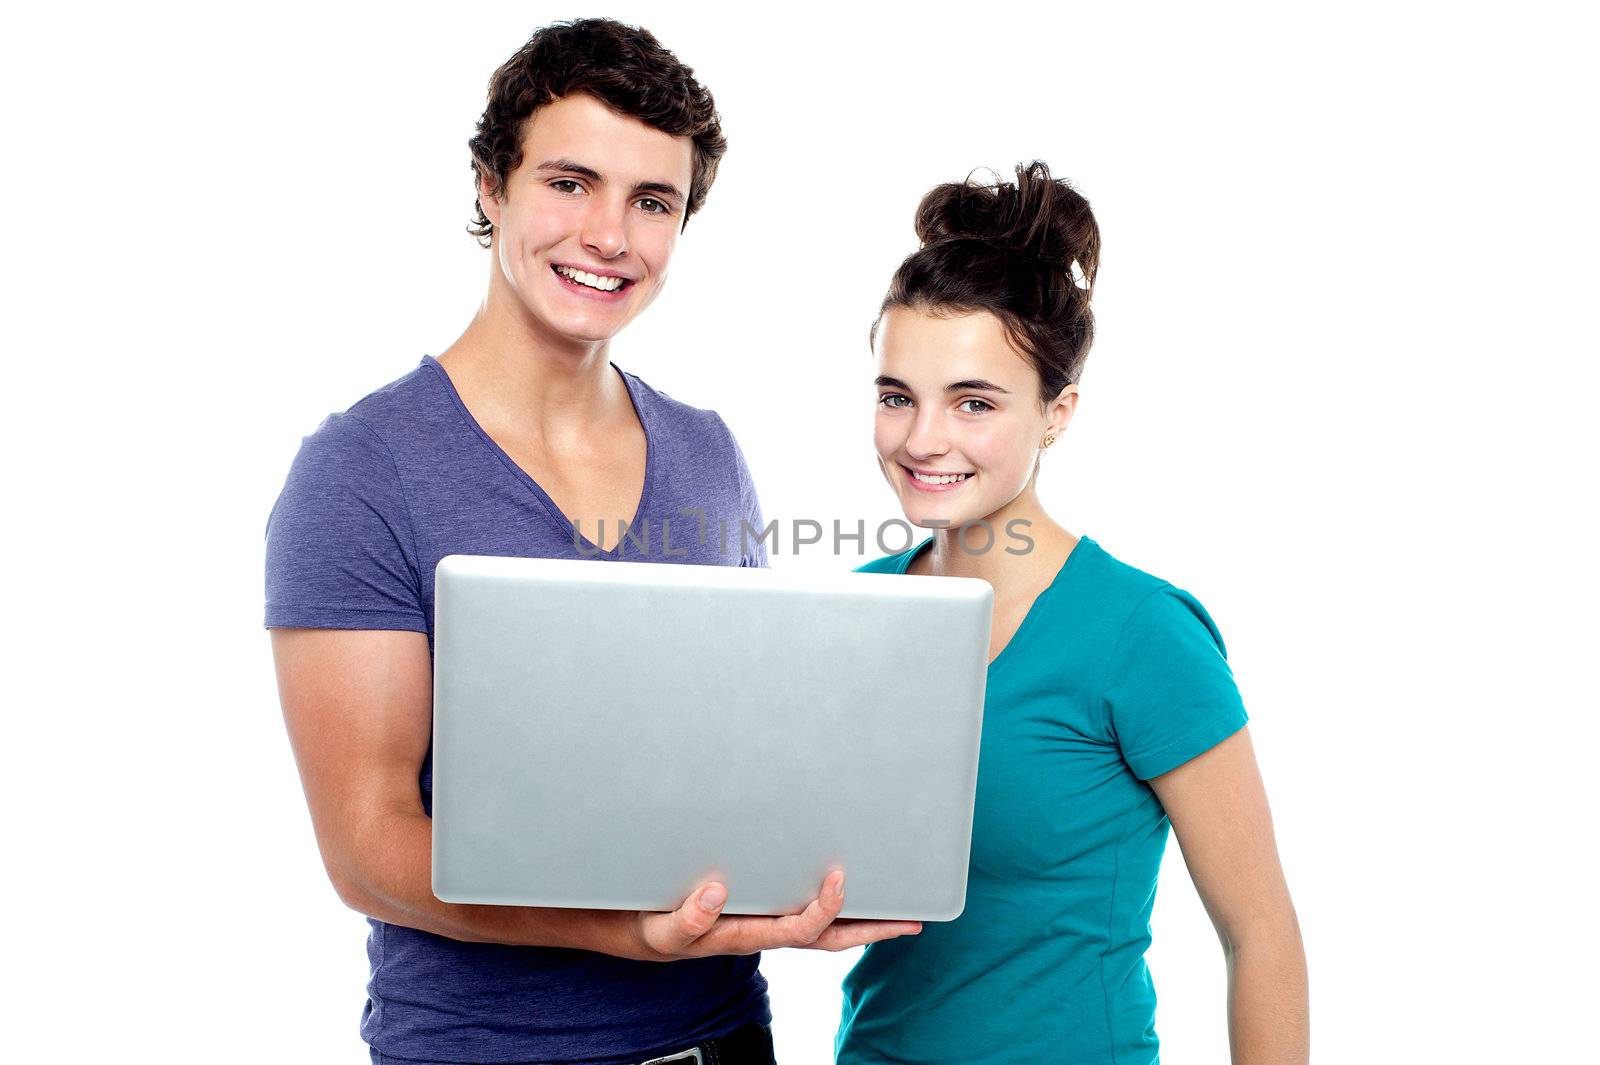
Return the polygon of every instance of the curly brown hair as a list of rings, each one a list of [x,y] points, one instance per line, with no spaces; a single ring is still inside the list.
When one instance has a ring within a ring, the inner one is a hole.
[[[972,180],[939,185],[926,194],[917,208],[915,227],[921,245],[897,269],[868,338],[874,344],[883,313],[901,306],[940,315],[987,311],[1000,319],[1014,347],[1026,356],[1040,376],[1040,401],[1047,405],[1065,386],[1078,383],[1095,334],[1091,298],[1100,258],[1100,233],[1088,202],[1065,180],[1053,178],[1046,164],[1038,160],[1016,166],[1014,183],[998,179],[988,184]]]
[[[490,79],[487,104],[469,144],[480,197],[475,199],[475,220],[468,230],[487,248],[494,228],[482,211],[481,195],[499,196],[507,178],[522,161],[522,134],[526,122],[539,108],[571,94],[588,93],[618,111],[670,135],[691,137],[693,146],[693,169],[683,225],[702,206],[727,146],[711,94],[693,76],[693,72],[648,31],[599,17],[542,26]]]

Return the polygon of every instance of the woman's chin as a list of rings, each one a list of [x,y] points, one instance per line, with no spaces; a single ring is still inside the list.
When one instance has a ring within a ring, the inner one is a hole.
[[[980,519],[981,515],[970,515],[965,512],[965,508],[921,506],[904,508],[907,521],[914,526],[932,532],[942,529],[955,528]]]

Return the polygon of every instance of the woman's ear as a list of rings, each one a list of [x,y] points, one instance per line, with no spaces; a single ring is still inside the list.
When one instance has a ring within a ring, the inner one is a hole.
[[[1058,438],[1064,433],[1076,409],[1079,394],[1076,384],[1069,384],[1047,405],[1046,412],[1048,420],[1047,433]]]

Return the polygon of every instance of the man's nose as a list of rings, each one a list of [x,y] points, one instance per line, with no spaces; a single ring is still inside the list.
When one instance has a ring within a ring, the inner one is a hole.
[[[603,197],[597,197],[585,217],[581,239],[586,248],[601,258],[613,259],[624,254],[628,251],[625,222],[627,205],[607,202]]]

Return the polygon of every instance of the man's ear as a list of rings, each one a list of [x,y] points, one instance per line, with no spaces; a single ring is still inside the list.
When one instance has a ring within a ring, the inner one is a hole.
[[[1059,438],[1065,431],[1076,409],[1079,393],[1076,385],[1068,384],[1047,407],[1047,414],[1049,421],[1047,432]]]
[[[501,203],[499,199],[485,194],[486,181],[481,168],[478,172],[477,187],[479,207],[492,226],[499,227],[501,218]]]

